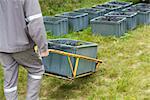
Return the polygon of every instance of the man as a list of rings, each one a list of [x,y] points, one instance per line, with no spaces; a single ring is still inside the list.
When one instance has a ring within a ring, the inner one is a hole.
[[[18,65],[22,65],[28,71],[28,75],[27,96],[26,100],[38,100],[38,96],[39,92],[41,79],[44,72],[44,68],[40,59],[42,57],[48,56],[48,48],[46,39],[46,35],[45,29],[43,24],[43,20],[40,7],[38,0],[0,0],[0,62],[3,66],[4,72],[4,95],[5,93],[6,100],[17,100],[18,96],[17,90],[18,72]],[[40,53],[40,57],[39,57],[37,53],[35,53],[33,47],[34,49],[35,43],[38,47],[38,49]]]

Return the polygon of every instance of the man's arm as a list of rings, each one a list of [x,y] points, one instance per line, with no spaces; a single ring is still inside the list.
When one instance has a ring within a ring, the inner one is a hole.
[[[40,6],[39,3],[39,1],[37,0],[25,0],[24,7],[24,9],[26,20],[28,23],[28,32],[33,41],[35,42],[38,47],[38,48],[40,52],[41,56],[47,56],[48,54],[48,46],[46,37],[46,33],[45,28],[43,23],[43,19]]]

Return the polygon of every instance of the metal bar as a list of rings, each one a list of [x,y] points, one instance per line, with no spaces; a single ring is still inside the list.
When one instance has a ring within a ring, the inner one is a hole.
[[[58,79],[70,80],[74,80],[72,78],[68,77],[64,77],[56,75],[49,73],[44,73],[44,75],[55,77],[60,78]]]
[[[76,76],[77,70],[78,69],[79,61],[80,58],[76,58],[76,62],[74,70],[74,75],[73,73],[75,79]]]
[[[96,65],[96,69],[99,67],[97,66],[101,66],[100,65],[99,61]]]
[[[68,57],[68,61],[73,75],[74,76],[73,66],[71,60],[69,56]]]
[[[87,72],[89,73],[85,73],[75,77],[76,78],[84,77],[90,75],[94,73],[95,72]]]
[[[59,50],[49,49],[49,52],[60,54],[67,56],[72,56],[73,57],[80,58],[88,60],[95,62],[103,63],[102,62],[102,61],[98,59],[93,58],[81,55],[75,54],[64,52]]]
[[[55,77],[61,79],[68,80],[69,81],[82,77],[90,75],[94,73],[95,72],[87,72],[89,73],[85,73],[80,75],[73,78],[69,77],[65,77],[56,75],[49,73],[44,73],[44,75]]]

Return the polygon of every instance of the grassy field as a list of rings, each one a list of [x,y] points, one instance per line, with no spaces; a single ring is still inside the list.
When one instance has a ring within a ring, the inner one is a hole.
[[[130,31],[120,38],[110,37],[97,36],[93,36],[90,28],[80,32],[71,33],[65,36],[62,36],[62,38],[70,38],[80,40],[88,41],[97,43],[99,45],[98,54],[98,58],[104,62],[100,67],[99,65],[98,71],[94,74],[90,76],[82,78],[77,79],[73,81],[67,81],[51,77],[44,76],[42,83],[40,96],[40,100],[97,100],[150,100],[150,26],[138,26],[134,31]],[[18,89],[19,87],[19,100],[25,100],[26,88],[27,73],[24,69],[20,67],[19,80]],[[81,1],[82,5],[78,2],[75,8],[70,8],[73,9],[81,7],[90,6],[101,2],[103,1],[91,0],[88,1],[88,5],[84,4],[85,0],[72,0],[74,1]],[[0,65],[0,100],[4,100],[3,89],[3,71]],[[60,8],[48,15],[53,15],[53,14],[65,11],[70,11],[69,7],[65,8],[60,7]],[[43,11],[46,8],[41,3]],[[59,38],[57,37],[47,36],[50,38]],[[72,6],[74,4],[68,3]],[[46,14],[49,12],[43,12]],[[91,2],[96,1],[98,2]],[[107,1],[109,0],[104,0]]]
[[[110,0],[39,0],[40,2],[43,14],[44,15],[53,15],[64,12],[72,11],[72,10],[84,7],[86,8],[87,7],[91,7],[97,4],[100,4],[108,1],[112,1]],[[115,0],[118,1],[127,1],[135,3],[139,2],[141,0]]]

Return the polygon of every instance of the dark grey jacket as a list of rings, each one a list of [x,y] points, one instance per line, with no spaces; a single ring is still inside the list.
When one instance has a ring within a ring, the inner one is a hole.
[[[11,53],[16,52],[23,51],[27,49],[31,48],[36,44],[38,47],[40,52],[47,50],[47,45],[46,34],[43,22],[43,18],[42,16],[40,7],[39,2],[38,0],[0,0],[0,52],[4,52]]]

